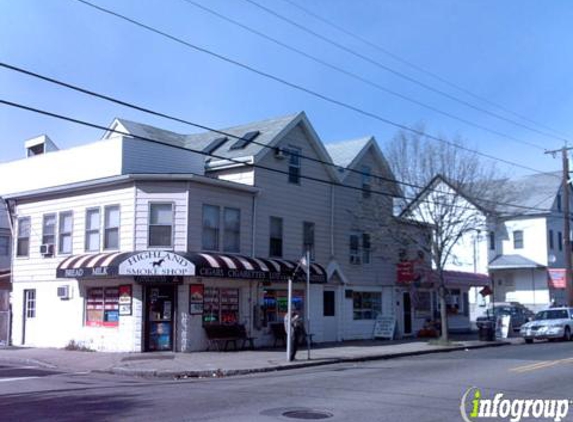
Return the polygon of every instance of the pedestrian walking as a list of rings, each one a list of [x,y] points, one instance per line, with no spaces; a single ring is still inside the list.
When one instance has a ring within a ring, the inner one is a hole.
[[[294,311],[291,314],[291,323],[289,328],[288,323],[288,314],[286,314],[284,318],[285,332],[286,333],[290,331],[291,344],[290,355],[290,361],[295,360],[295,358],[298,348],[302,331],[304,329],[302,320],[298,312]]]

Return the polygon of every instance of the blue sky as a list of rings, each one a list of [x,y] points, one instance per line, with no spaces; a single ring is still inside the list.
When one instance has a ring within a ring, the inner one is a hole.
[[[174,43],[95,10],[73,0],[0,0],[0,61],[5,62],[151,108],[214,127],[224,127],[305,110],[324,143],[374,134],[382,148],[398,129],[308,95]],[[573,3],[567,1],[471,0],[292,0],[413,63],[527,118],[559,132],[561,138],[573,139],[573,51],[570,47],[573,33]],[[394,97],[324,67],[209,14],[182,0],[91,0],[96,3],[195,44],[401,124],[412,125],[423,121],[431,134],[450,137],[459,134],[481,152],[543,171],[559,170],[561,162],[543,154],[542,149],[520,144]],[[412,84],[306,34],[243,0],[194,0],[250,27],[383,86],[480,125],[545,148],[560,148],[564,141],[505,122]],[[106,125],[118,116],[185,133],[198,130],[94,99],[0,68],[0,98]],[[97,140],[102,132],[0,105],[0,162],[23,157],[23,141],[46,132],[61,149]],[[461,99],[515,120],[519,119],[441,83],[321,23],[282,0],[256,0],[270,8],[359,53]],[[523,175],[529,171],[499,163],[501,170]]]

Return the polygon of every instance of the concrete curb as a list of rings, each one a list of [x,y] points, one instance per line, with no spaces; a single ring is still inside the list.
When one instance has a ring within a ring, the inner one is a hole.
[[[0,362],[11,364],[36,366],[47,369],[57,369],[57,366],[43,361],[31,358],[6,357],[0,357]]]
[[[227,370],[223,369],[191,371],[180,370],[176,371],[171,370],[137,369],[119,367],[115,367],[104,370],[96,370],[90,371],[96,373],[108,373],[149,378],[173,378],[177,379],[194,378],[218,378],[242,375],[281,371],[298,369],[344,363],[373,361],[376,360],[387,360],[405,357],[469,350],[515,345],[511,342],[504,341],[484,344],[472,345],[455,346],[429,350],[422,350],[375,355],[371,355],[348,357],[323,359],[314,361],[303,361],[292,364],[271,366],[262,368],[234,369]]]

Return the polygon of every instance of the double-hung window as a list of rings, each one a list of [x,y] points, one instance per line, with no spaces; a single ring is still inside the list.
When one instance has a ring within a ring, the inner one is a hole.
[[[562,251],[563,249],[563,237],[562,232],[558,232],[558,245],[559,251]]]
[[[369,264],[371,260],[371,239],[370,234],[362,232],[356,231],[350,233],[349,240],[349,262],[352,264]]]
[[[30,217],[22,217],[18,219],[18,225],[16,253],[17,257],[25,257],[29,256],[30,236],[31,222]]]
[[[514,249],[522,249],[524,246],[524,235],[522,230],[515,230],[517,231],[513,231],[513,237]]]
[[[202,243],[202,248],[205,250],[215,251],[219,250],[220,215],[220,207],[211,205],[204,204],[203,207],[203,220]]]
[[[236,208],[224,208],[224,220],[223,243],[223,252],[234,252],[236,253],[240,252],[240,210]]]
[[[369,264],[371,259],[371,247],[370,234],[364,233],[362,233],[362,262],[365,264]]]
[[[202,247],[205,250],[217,251],[221,249],[221,244],[223,252],[240,253],[240,226],[241,214],[240,209],[236,208],[226,207],[204,204],[203,209]]]
[[[276,217],[270,217],[270,237],[269,252],[269,256],[274,257],[282,257],[283,253],[283,222],[282,218]]]
[[[288,175],[288,179],[289,183],[300,184],[301,172],[301,149],[294,147],[289,147],[285,149],[285,150],[288,155],[289,160]]]
[[[311,261],[315,259],[315,224],[312,222],[303,222],[303,253],[309,252],[310,257]]]
[[[100,208],[93,208],[86,210],[85,235],[85,250],[89,252],[90,251],[100,251]]]
[[[173,203],[151,203],[149,211],[149,230],[148,243],[150,247],[172,247],[173,243]]]
[[[73,216],[72,211],[67,211],[65,212],[59,212],[58,251],[61,254],[72,254]]]
[[[553,230],[549,230],[548,236],[549,238],[549,247],[550,249],[554,249],[554,234]]]
[[[366,199],[371,197],[371,192],[371,168],[368,166],[362,166],[361,172],[362,182],[362,197]]]
[[[489,234],[489,249],[491,250],[495,250],[496,245],[495,233],[494,231],[490,231]]]
[[[360,234],[356,232],[352,232],[349,237],[349,260],[351,264],[360,264],[361,261],[360,256]]]
[[[109,206],[105,206],[104,211],[104,249],[119,249],[119,239],[120,217],[120,209],[119,205],[111,205]]]
[[[55,245],[56,241],[56,214],[46,214],[43,216],[42,237],[42,244],[47,245]]]

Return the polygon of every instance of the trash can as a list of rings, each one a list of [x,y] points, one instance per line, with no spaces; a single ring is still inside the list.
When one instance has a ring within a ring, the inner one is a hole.
[[[484,322],[480,324],[478,335],[479,335],[479,340],[482,341],[495,341],[495,329],[493,321],[484,321]]]

